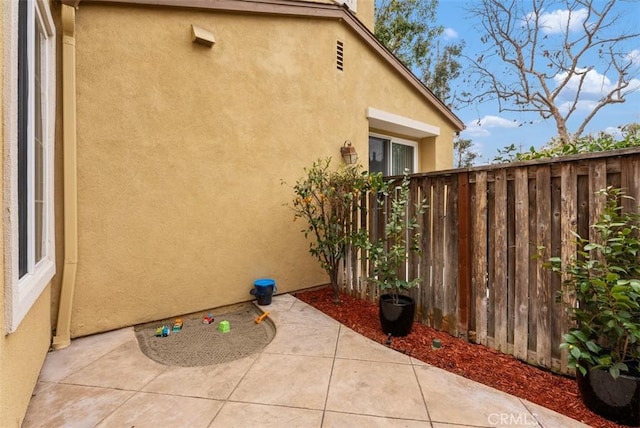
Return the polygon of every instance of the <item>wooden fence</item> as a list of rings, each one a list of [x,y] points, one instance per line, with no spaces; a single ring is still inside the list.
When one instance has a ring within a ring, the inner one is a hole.
[[[560,295],[561,278],[542,265],[551,257],[558,256],[567,261],[576,253],[573,232],[587,238],[591,232],[589,225],[597,220],[604,207],[604,200],[595,193],[609,185],[619,187],[640,202],[640,149],[624,149],[611,152],[415,175],[411,176],[411,204],[426,198],[428,209],[420,216],[422,256],[411,256],[404,273],[410,278],[422,277],[421,285],[410,292],[417,301],[419,321],[452,335],[491,347],[530,363],[564,373],[570,372],[566,365],[566,355],[560,352],[561,335],[568,330],[569,324],[561,299],[568,301],[569,297]],[[354,248],[348,252],[341,278],[342,290],[374,301],[378,296],[377,290],[365,280],[369,269],[366,260]],[[370,201],[367,213],[354,213],[354,221],[368,228],[373,236],[380,235],[383,225],[383,211],[375,201]],[[636,202],[625,200],[625,209],[637,210]]]

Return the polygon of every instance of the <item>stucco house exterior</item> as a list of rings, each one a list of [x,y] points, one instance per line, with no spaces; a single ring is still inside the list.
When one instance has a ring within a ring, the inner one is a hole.
[[[72,338],[248,300],[254,279],[267,276],[275,279],[280,293],[327,283],[326,275],[307,251],[308,245],[286,204],[293,197],[290,186],[315,159],[329,157],[340,163],[340,148],[349,140],[365,166],[392,174],[405,165],[417,172],[451,168],[453,161],[453,138],[464,124],[373,37],[374,0],[316,1],[276,0],[11,0],[2,2],[2,114],[3,276],[0,280],[0,310],[4,315],[3,335],[0,339],[0,427],[20,426],[47,351],[66,347]]]

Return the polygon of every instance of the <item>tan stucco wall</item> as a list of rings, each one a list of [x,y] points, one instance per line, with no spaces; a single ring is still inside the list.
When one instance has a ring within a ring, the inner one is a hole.
[[[131,7],[82,3],[77,13],[79,261],[72,319],[72,337],[251,299],[249,292],[256,277],[274,277],[282,293],[327,282],[328,278],[308,252],[308,245],[285,204],[292,199],[292,190],[280,181],[292,184],[316,158],[332,156],[337,163],[341,144],[350,139],[362,157],[366,158],[369,128],[365,109],[373,107],[442,127],[451,126],[343,23],[335,21]],[[217,40],[212,50],[190,43],[190,24],[196,24],[212,32]],[[336,39],[345,45],[345,72],[336,71]],[[448,163],[447,157],[436,148],[434,166]]]
[[[51,304],[50,287],[47,287],[14,333],[7,335],[0,333],[0,427],[20,427],[25,414],[41,368],[50,343],[50,310]],[[0,60],[2,77],[0,81],[0,99],[4,100],[8,90],[5,86],[5,79],[8,67],[15,67],[15,64],[8,64],[5,60],[5,51],[10,33],[17,37],[17,28],[12,27],[9,15],[13,11],[7,2],[0,2],[1,17],[0,22]],[[0,135],[2,159],[5,158],[5,146],[6,116],[7,110],[17,108],[4,102],[0,104],[1,124]],[[3,274],[0,278],[0,313],[4,320],[5,306],[5,278]],[[0,242],[0,265],[5,273],[4,255],[6,250],[3,238]],[[0,177],[4,177],[4,160],[0,165]],[[1,197],[5,186],[1,185],[0,190]]]
[[[50,288],[48,286],[21,323],[17,331],[9,335],[2,335],[0,341],[0,427],[19,427],[24,417],[50,344],[51,335],[50,324]],[[4,297],[0,296],[1,308],[4,312]]]

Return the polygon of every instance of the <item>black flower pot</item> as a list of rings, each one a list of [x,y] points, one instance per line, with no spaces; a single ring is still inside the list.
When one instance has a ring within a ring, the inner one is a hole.
[[[621,375],[614,379],[607,370],[591,369],[583,376],[579,370],[576,377],[583,402],[592,411],[605,418],[618,423],[631,426],[640,426],[640,377]]]
[[[394,301],[392,295],[388,294],[380,295],[379,302],[379,315],[382,329],[385,334],[390,334],[393,336],[405,336],[409,334],[412,328],[415,314],[415,300],[409,296],[399,295],[397,304]]]

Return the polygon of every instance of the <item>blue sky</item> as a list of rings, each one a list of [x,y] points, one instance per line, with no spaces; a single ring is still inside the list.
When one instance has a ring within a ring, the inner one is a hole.
[[[453,110],[468,127],[460,136],[472,140],[481,158],[476,164],[490,163],[497,154],[497,150],[512,144],[525,150],[532,146],[540,147],[557,134],[555,124],[552,120],[545,121],[537,113],[500,112],[496,102],[486,102],[459,108]],[[474,0],[441,0],[437,15],[438,23],[445,28],[443,42],[465,40],[464,54],[472,57],[479,54],[483,49],[479,40],[480,34],[476,28],[477,23],[467,10]],[[606,130],[612,132],[619,126],[640,121],[640,74],[632,82],[639,90],[627,96],[625,103],[606,106],[593,118],[586,130],[587,134]],[[607,72],[607,64],[598,63],[597,58],[589,58],[594,63],[583,66],[595,66],[589,76],[593,86],[584,88],[579,107],[574,115],[581,119],[587,114],[589,105],[596,99],[600,88],[608,84],[607,79],[615,81],[617,77],[611,71]],[[622,0],[615,7],[622,15],[621,27],[636,32],[640,30],[640,0]],[[546,9],[549,26],[566,24],[566,12],[559,3]],[[640,68],[640,38],[622,46],[634,58],[637,65],[636,74]],[[454,90],[460,90],[463,76],[451,85]],[[560,33],[549,31],[548,38],[564,36]],[[600,7],[604,0],[596,0]],[[468,68],[463,68],[462,75]]]

